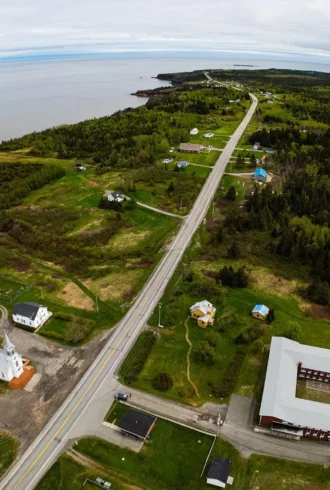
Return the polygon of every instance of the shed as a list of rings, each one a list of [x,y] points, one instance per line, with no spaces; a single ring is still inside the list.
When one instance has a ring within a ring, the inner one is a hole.
[[[122,433],[127,433],[140,440],[146,440],[153,428],[157,419],[155,416],[133,409],[129,409],[126,413],[123,418],[119,424],[119,427]]]
[[[191,135],[197,135],[198,133],[198,129],[197,128],[193,128],[190,132]]]
[[[207,476],[207,482],[208,484],[222,488],[226,487],[227,483],[231,485],[234,479],[229,476],[231,470],[232,464],[231,460],[226,459],[218,457],[213,457]]]
[[[260,168],[259,168],[255,170],[254,176],[254,180],[259,181],[261,182],[266,180],[267,178],[267,173],[264,169]]]
[[[252,311],[252,317],[257,319],[264,320],[266,319],[269,312],[269,308],[266,306],[261,304],[257,304]]]
[[[189,162],[187,161],[181,161],[177,162],[176,166],[179,168],[186,168],[189,164]]]

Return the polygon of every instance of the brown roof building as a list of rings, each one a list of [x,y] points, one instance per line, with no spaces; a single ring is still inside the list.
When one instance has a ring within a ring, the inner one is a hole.
[[[198,153],[202,152],[203,148],[203,145],[190,143],[181,143],[179,149],[182,152]]]

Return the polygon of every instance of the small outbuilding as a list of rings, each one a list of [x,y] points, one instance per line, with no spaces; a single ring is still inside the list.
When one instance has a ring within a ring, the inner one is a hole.
[[[261,304],[257,304],[252,311],[252,317],[258,319],[262,320],[266,320],[267,316],[269,312],[269,308],[266,306]]]
[[[136,410],[132,408],[128,410],[119,424],[120,432],[128,434],[137,439],[144,441],[147,439],[153,428],[157,419],[158,418],[147,413]]]
[[[253,179],[258,182],[262,182],[266,181],[267,177],[267,173],[264,169],[260,168],[259,168],[255,170]]]
[[[259,142],[258,142],[254,143],[254,144],[252,149],[256,151],[262,148],[261,147],[261,146]]]
[[[115,192],[109,192],[108,197],[108,201],[113,202],[121,203],[122,202],[125,200],[125,196],[119,192],[117,191],[113,191]]]
[[[179,169],[188,167],[189,166],[189,162],[187,161],[178,161],[176,165]]]
[[[214,133],[210,132],[209,133],[205,133],[204,136],[206,138],[210,138],[214,137]]]
[[[216,487],[225,488],[227,484],[232,485],[234,479],[229,475],[232,467],[232,461],[227,459],[218,457],[213,457],[207,476],[207,483]]]
[[[191,135],[197,135],[198,133],[198,129],[197,128],[193,128],[190,132]]]

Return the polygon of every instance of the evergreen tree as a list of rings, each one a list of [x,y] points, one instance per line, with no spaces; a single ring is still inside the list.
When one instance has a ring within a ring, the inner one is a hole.
[[[236,200],[236,190],[234,186],[230,186],[227,192],[225,198],[226,196],[226,199],[234,201]]]
[[[230,247],[228,250],[227,255],[227,257],[233,259],[237,259],[241,257],[241,250],[237,242],[234,242]]]

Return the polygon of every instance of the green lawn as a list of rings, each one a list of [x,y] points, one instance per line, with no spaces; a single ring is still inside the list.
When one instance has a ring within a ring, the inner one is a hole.
[[[113,490],[155,490],[180,490],[191,489],[206,490],[210,488],[206,483],[206,476],[214,455],[232,460],[232,469],[230,474],[234,479],[232,490],[288,490],[327,490],[330,484],[330,475],[327,468],[319,465],[290,461],[253,454],[248,458],[243,458],[235,448],[221,438],[217,439],[203,474],[200,476],[212,441],[211,437],[175,425],[158,419],[150,440],[138,454],[97,439],[87,438],[81,440],[73,447],[94,462],[92,467],[86,467],[77,463],[65,454],[55,463],[36,487],[36,490],[80,490],[87,476],[92,479],[100,477],[111,482]],[[86,484],[83,488],[87,490],[94,488]]]
[[[120,402],[121,401],[114,400],[105,418],[105,421],[109,423],[114,423],[112,424],[118,425],[123,417],[131,407]]]
[[[5,432],[1,432],[0,435],[0,478],[4,474],[14,461],[17,455],[19,444],[17,440],[12,437],[9,433]]]

